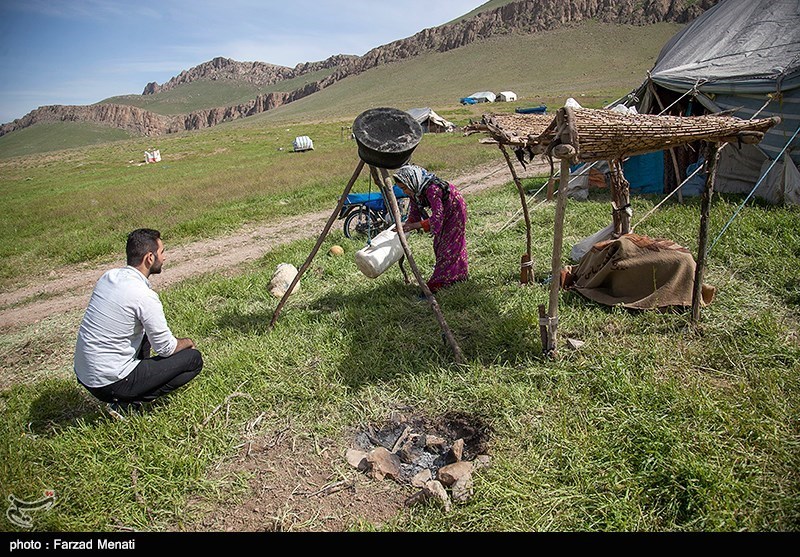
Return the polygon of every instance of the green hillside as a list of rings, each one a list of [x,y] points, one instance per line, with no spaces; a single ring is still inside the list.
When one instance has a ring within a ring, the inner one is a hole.
[[[332,68],[309,73],[295,79],[287,80],[268,86],[258,86],[245,82],[230,80],[202,80],[180,85],[173,89],[152,95],[127,95],[108,98],[99,102],[130,105],[161,114],[168,115],[184,114],[199,110],[242,104],[252,100],[258,95],[273,92],[290,92],[302,87],[306,84],[317,81],[332,73]]]
[[[0,158],[6,158],[44,152],[101,144],[133,137],[131,133],[124,130],[87,122],[56,122],[54,123],[41,123],[0,137]]]
[[[587,107],[601,106],[627,93],[640,84],[664,43],[682,27],[677,24],[662,23],[649,26],[612,25],[591,21],[575,27],[528,35],[515,34],[488,39],[446,53],[432,53],[375,68],[343,80],[317,93],[271,111],[229,124],[233,126],[263,125],[267,122],[317,122],[350,120],[366,109],[377,106],[393,106],[404,109],[428,106],[459,125],[489,110],[511,110],[516,106],[547,105],[554,108],[561,106],[570,95]],[[180,114],[200,109],[246,102],[262,91],[293,89],[323,76],[317,73],[262,89],[240,83],[203,81],[179,86],[170,91],[150,96],[133,95],[108,99],[102,102],[122,102],[164,114]],[[19,131],[0,138],[0,158],[55,150],[99,142],[94,138],[81,143],[82,135],[66,130],[56,133],[59,126],[72,126],[66,123],[33,126],[23,131],[28,138],[23,144],[12,139]],[[512,90],[518,94],[519,102],[501,105],[464,107],[457,102],[462,97],[481,90]],[[72,143],[65,144],[62,137],[69,137]]]
[[[599,107],[626,94],[639,85],[654,62],[663,44],[680,29],[680,25],[662,23],[644,27],[603,24],[591,21],[576,27],[531,35],[514,35],[492,38],[449,52],[428,54],[409,60],[375,68],[342,81],[313,95],[251,118],[255,122],[265,119],[271,121],[320,121],[352,118],[370,107],[390,105],[403,109],[428,106],[457,123],[465,123],[469,118],[487,111],[513,110],[514,106],[536,106],[542,103],[554,108],[561,106],[568,97],[574,97],[586,107]],[[464,107],[458,102],[461,97],[483,90],[499,91],[512,90],[520,97],[516,103]]]

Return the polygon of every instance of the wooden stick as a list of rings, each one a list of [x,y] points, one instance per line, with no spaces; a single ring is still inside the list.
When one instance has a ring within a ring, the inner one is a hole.
[[[552,359],[556,358],[558,311],[558,300],[560,287],[561,255],[563,244],[563,228],[567,196],[566,195],[570,174],[570,159],[576,153],[571,145],[559,145],[555,154],[561,159],[560,178],[555,215],[554,236],[551,269],[551,276],[548,315],[547,336],[547,344],[544,348],[544,356]]]
[[[500,149],[504,156],[519,194],[524,215],[526,227],[526,245],[527,251],[523,256],[520,271],[520,282],[525,285],[532,280],[532,266],[527,263],[531,261],[532,246],[530,218],[527,203],[525,192],[521,182],[517,175],[510,157],[507,150],[503,144],[498,144]]]
[[[702,297],[702,290],[708,238],[708,222],[719,153],[720,143],[709,143],[706,155],[706,162],[708,169],[705,186],[702,197],[700,226],[698,244],[698,251],[694,281],[691,322],[695,326],[700,320],[700,304]]]
[[[334,221],[336,220],[343,206],[347,196],[362,170],[365,164],[363,160],[360,160],[350,180],[346,186],[342,195],[339,199],[336,207],[331,215],[311,252],[304,263],[301,267],[291,284],[284,294],[275,310],[268,329],[272,330],[285,303],[302,276],[308,268],[330,230]]]
[[[465,363],[463,354],[445,320],[437,301],[424,280],[416,264],[407,242],[402,224],[402,220],[396,198],[395,198],[390,177],[387,169],[381,168],[379,176],[377,167],[370,166],[370,170],[375,181],[385,192],[385,196],[389,201],[394,220],[397,224],[396,229],[406,257],[416,279],[432,308],[445,337],[454,354],[456,363],[461,364]]]

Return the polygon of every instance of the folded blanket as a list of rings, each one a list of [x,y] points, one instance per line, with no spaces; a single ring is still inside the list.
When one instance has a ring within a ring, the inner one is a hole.
[[[667,239],[655,239],[635,234],[628,234],[616,239],[596,243],[581,259],[577,265],[565,267],[561,274],[561,285],[563,289],[577,291],[585,297],[605,305],[613,306],[620,305],[634,309],[650,309],[674,306],[691,307],[696,264],[689,250]],[[703,284],[701,306],[711,304],[715,291],[715,287]]]

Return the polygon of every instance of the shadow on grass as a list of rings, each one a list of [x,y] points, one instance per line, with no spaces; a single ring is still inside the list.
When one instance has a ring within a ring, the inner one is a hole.
[[[406,284],[399,280],[363,283],[355,291],[335,288],[321,296],[302,303],[289,301],[279,317],[277,327],[281,327],[281,321],[299,320],[305,329],[313,323],[334,316],[336,326],[344,330],[347,344],[342,347],[342,375],[352,387],[400,374],[428,372],[432,367],[447,366],[455,362],[452,350],[445,340],[433,309],[425,300],[418,297],[421,291],[415,284]],[[467,361],[502,363],[539,355],[541,351],[538,334],[530,335],[530,320],[517,313],[506,315],[486,291],[487,285],[479,281],[468,280],[437,292],[436,299],[445,319]],[[233,329],[244,334],[270,334],[268,327],[273,314],[273,308],[248,314],[229,313],[221,317],[217,324],[220,329]]]
[[[60,381],[56,383],[49,383],[43,388],[43,392],[31,403],[28,416],[28,428],[33,432],[40,435],[49,435],[64,427],[76,425],[78,420],[90,423],[105,419],[102,410],[102,403],[95,399],[78,384],[65,381]]]

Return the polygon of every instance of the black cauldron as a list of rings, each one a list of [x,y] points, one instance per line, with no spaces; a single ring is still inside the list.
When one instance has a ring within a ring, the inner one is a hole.
[[[355,120],[353,126],[353,133],[358,146],[359,157],[366,163],[373,166],[389,169],[396,169],[407,163],[423,135],[422,127],[409,113],[397,109],[384,107],[371,109],[360,114]]]

